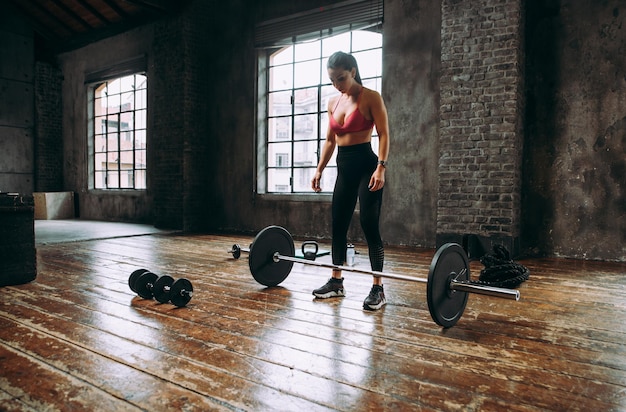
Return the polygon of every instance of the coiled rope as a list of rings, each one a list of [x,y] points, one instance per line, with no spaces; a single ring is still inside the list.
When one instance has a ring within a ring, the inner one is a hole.
[[[515,288],[525,281],[529,279],[530,271],[527,267],[513,261],[510,257],[509,251],[503,245],[493,245],[493,254],[486,254],[480,258],[480,262],[486,267],[480,273],[479,279],[471,282],[473,283],[505,288]]]

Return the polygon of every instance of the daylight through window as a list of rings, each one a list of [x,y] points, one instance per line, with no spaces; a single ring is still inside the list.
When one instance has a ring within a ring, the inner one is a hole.
[[[135,74],[111,80],[98,84],[93,91],[93,126],[92,130],[93,142],[93,189],[146,189],[146,142],[147,120],[147,76],[139,74]]]
[[[258,159],[266,165],[265,181],[260,183],[267,193],[311,193],[310,182],[315,171],[328,125],[327,102],[338,93],[329,81],[326,66],[328,57],[337,50],[352,53],[356,58],[364,86],[381,92],[382,64],[382,36],[378,31],[356,30],[314,41],[298,43],[268,52],[263,66],[267,67],[266,111],[264,132],[266,145],[264,159]],[[322,189],[326,192],[332,191],[336,175],[336,165],[334,155],[323,174]],[[372,140],[375,152],[377,149],[377,135]]]

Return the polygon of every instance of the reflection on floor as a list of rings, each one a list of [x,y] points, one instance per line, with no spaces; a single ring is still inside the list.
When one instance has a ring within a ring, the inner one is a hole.
[[[145,235],[159,233],[166,233],[171,232],[158,229],[151,225],[143,224],[113,222],[93,221],[73,219],[71,220],[35,220],[35,241],[36,245],[40,245],[81,241],[98,239],[102,239]]]

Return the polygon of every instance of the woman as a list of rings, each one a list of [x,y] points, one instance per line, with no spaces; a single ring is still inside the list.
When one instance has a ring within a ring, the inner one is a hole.
[[[320,182],[322,174],[337,145],[337,178],[333,192],[332,211],[332,259],[334,265],[345,265],[347,234],[358,197],[360,205],[360,221],[368,246],[370,264],[373,271],[382,271],[384,260],[384,249],[379,229],[379,221],[389,146],[388,120],[386,108],[381,95],[376,91],[363,87],[356,60],[352,55],[342,52],[336,52],[328,58],[327,68],[329,77],[333,85],[341,94],[328,102],[329,124],[317,169],[312,182],[312,189],[317,192],[321,191]],[[333,270],[331,277],[325,285],[313,291],[313,295],[319,298],[325,298],[345,296],[341,270]],[[367,310],[377,310],[386,304],[381,277],[374,276],[372,289],[362,305]],[[378,157],[373,151],[371,145],[371,138],[374,125],[379,137]]]

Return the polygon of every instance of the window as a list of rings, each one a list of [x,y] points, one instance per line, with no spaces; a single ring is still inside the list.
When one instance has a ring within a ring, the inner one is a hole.
[[[266,68],[266,88],[262,92],[266,110],[260,122],[259,134],[264,137],[259,164],[264,165],[264,181],[259,181],[259,191],[267,193],[310,193],[310,183],[318,163],[328,124],[327,104],[329,99],[338,93],[327,78],[326,61],[331,54],[339,50],[349,52],[355,56],[364,86],[381,92],[382,64],[382,35],[376,31],[355,30],[317,40],[298,43],[272,50],[265,50],[261,66]],[[332,191],[336,175],[336,165],[334,155],[323,174],[322,189],[327,192]],[[374,133],[373,145],[378,144]]]
[[[90,115],[91,123],[89,128],[91,143],[90,157],[92,161],[90,181],[90,189],[116,189],[139,190],[146,189],[146,151],[147,129],[147,77],[143,74],[133,74],[94,84],[91,90]]]
[[[258,93],[256,187],[257,193],[311,193],[310,184],[318,162],[328,123],[327,106],[329,99],[338,94],[328,78],[326,67],[328,57],[337,50],[353,54],[357,61],[364,86],[380,92],[382,75],[382,38],[383,0],[346,0],[312,10],[259,23],[255,29],[255,46],[258,51],[258,70],[257,75]],[[323,191],[331,193],[336,176],[336,165],[334,155],[325,170],[321,182]],[[375,132],[372,140],[375,151],[378,142]]]

